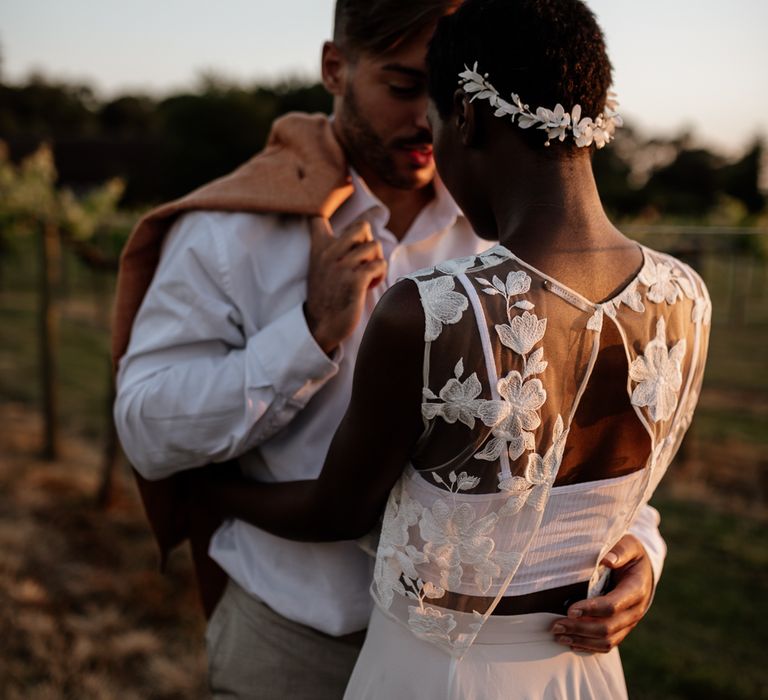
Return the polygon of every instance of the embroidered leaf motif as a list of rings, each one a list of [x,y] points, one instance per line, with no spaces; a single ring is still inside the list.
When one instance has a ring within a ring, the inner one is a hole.
[[[495,461],[500,457],[505,447],[505,441],[499,438],[491,438],[486,444],[483,450],[475,455],[476,459],[488,461]]]
[[[587,329],[592,331],[601,332],[603,324],[603,310],[600,308],[598,308],[590,319],[587,324]]]
[[[548,362],[542,360],[544,352],[544,348],[539,348],[531,354],[526,363],[522,378],[526,378],[544,372],[548,366]]]
[[[464,273],[469,269],[475,265],[475,256],[468,256],[466,257],[458,258],[449,260],[439,263],[436,267],[437,270],[443,273],[456,276]]]
[[[511,477],[500,478],[499,485],[500,490],[509,492],[516,495],[523,493],[530,488],[530,484],[525,478],[516,476],[509,476]]]
[[[698,297],[695,302],[692,312],[692,319],[693,323],[702,323],[707,326],[711,325],[712,304],[706,297]]]
[[[638,313],[643,313],[645,310],[645,306],[638,288],[638,283],[636,279],[626,288],[618,298],[617,302],[617,306],[622,303],[626,305],[634,311]]]
[[[513,306],[520,309],[529,311],[534,309],[535,305],[530,302],[526,300],[517,301]]]

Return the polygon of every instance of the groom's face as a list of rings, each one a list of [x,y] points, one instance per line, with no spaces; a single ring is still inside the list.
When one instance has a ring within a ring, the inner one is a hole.
[[[327,44],[324,50],[323,64],[325,85],[335,95],[334,126],[352,164],[371,186],[378,182],[400,189],[416,189],[428,185],[434,177],[435,167],[432,153],[431,134],[426,117],[427,105],[426,80],[426,48],[434,27],[428,27],[422,34],[401,47],[379,56],[363,53],[350,57],[333,44]]]

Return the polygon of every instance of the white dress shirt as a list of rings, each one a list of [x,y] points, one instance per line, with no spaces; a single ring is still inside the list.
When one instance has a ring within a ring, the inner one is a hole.
[[[490,246],[477,237],[442,184],[436,180],[436,197],[420,213],[400,243],[388,229],[389,211],[353,172],[354,194],[333,216],[330,223],[337,233],[354,221],[368,220],[389,264],[386,281],[369,292],[360,325],[329,359],[310,334],[303,311],[310,249],[307,218],[239,213],[194,212],[180,217],[167,237],[158,269],[134,323],[129,349],[119,365],[115,421],[127,457],[144,477],[155,480],[179,471],[239,457],[244,473],[264,483],[317,478],[334,433],[346,409],[350,396],[355,359],[369,315],[387,288],[400,277],[441,260],[474,254]],[[354,542],[302,543],[276,537],[239,520],[229,520],[216,532],[209,552],[234,581],[283,616],[334,636],[366,628],[372,605],[368,592],[374,562]],[[665,549],[657,529],[658,515],[649,508],[636,519],[633,531],[647,548],[658,579]]]

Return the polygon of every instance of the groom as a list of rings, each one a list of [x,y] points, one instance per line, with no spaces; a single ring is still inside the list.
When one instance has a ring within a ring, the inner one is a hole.
[[[264,482],[316,478],[331,438],[348,402],[356,354],[368,316],[386,288],[401,276],[444,259],[472,254],[488,247],[474,233],[436,176],[426,115],[425,54],[436,19],[458,6],[459,0],[337,0],[334,39],[323,46],[322,80],[334,99],[333,120],[292,114],[276,123],[265,156],[255,158],[233,174],[156,211],[141,222],[125,252],[118,292],[116,351],[119,367],[115,418],[125,451],[138,471],[152,523],[166,549],[190,533],[206,531],[209,516],[204,503],[185,511],[178,497],[184,475],[203,466],[235,459],[244,474]],[[368,592],[373,561],[354,543],[313,544],[282,540],[239,521],[226,521],[210,541],[210,556],[226,575],[227,587],[210,620],[207,635],[210,684],[215,697],[262,698],[340,698],[360,647],[371,608]],[[607,558],[616,587],[607,595],[572,605],[556,631],[559,642],[578,648],[604,652],[619,643],[644,615],[665,556],[656,513],[647,507]]]

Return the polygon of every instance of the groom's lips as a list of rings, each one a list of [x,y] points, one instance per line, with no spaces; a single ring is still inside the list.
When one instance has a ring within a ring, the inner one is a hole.
[[[431,164],[433,159],[433,149],[431,145],[407,145],[402,147],[402,149],[411,163],[418,167],[425,167]]]

